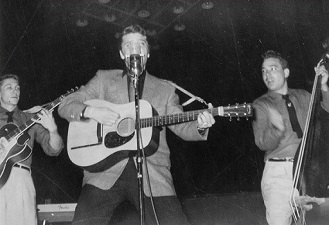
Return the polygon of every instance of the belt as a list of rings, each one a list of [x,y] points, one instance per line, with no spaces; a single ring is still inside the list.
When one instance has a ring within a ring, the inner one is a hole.
[[[19,168],[24,169],[30,172],[32,170],[28,167],[23,165],[17,164],[16,164],[13,166]]]
[[[292,162],[295,160],[292,158],[271,158],[266,161],[275,162]]]

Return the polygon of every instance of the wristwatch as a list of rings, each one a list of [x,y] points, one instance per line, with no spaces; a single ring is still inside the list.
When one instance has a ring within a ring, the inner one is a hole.
[[[80,115],[80,119],[83,120],[85,120],[89,118],[85,117],[84,112],[85,114],[86,108],[89,106],[87,106],[81,111]]]
[[[197,129],[199,133],[199,134],[203,134],[206,130],[208,128],[203,128],[197,127]]]

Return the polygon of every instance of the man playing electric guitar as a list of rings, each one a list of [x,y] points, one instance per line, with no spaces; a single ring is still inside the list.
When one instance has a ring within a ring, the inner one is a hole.
[[[81,87],[78,91],[68,96],[60,105],[58,109],[59,115],[71,122],[78,121],[82,122],[88,118],[106,126],[113,126],[119,119],[120,113],[113,108],[87,105],[86,100],[99,99],[116,104],[124,104],[134,101],[134,91],[135,79],[129,71],[131,62],[138,64],[134,69],[142,71],[138,78],[138,86],[140,98],[149,102],[159,115],[182,113],[182,107],[179,103],[179,97],[175,92],[175,88],[167,82],[152,75],[144,70],[149,54],[149,47],[145,30],[136,24],[125,29],[120,40],[120,55],[126,64],[126,70],[99,70],[96,75],[86,85]],[[139,210],[137,172],[135,157],[131,154],[126,154],[128,156],[104,171],[96,172],[84,171],[84,185],[76,209],[74,219],[72,224],[77,225],[109,224],[113,211],[122,201],[127,200],[135,205]],[[144,177],[145,209],[146,224],[157,224],[152,208],[150,197],[152,193],[158,220],[161,225],[188,224],[187,220],[183,213],[181,206],[176,196],[170,171],[170,153],[166,139],[166,127],[156,127],[159,131],[159,143],[155,153],[147,157],[143,165],[147,164],[151,190],[148,185],[146,171],[144,170]],[[184,140],[199,141],[207,139],[208,129],[216,122],[209,112],[205,111],[199,114],[196,121],[172,125],[167,127]],[[131,56],[137,56],[135,61]],[[89,138],[81,136],[81,139]],[[102,129],[98,129],[100,134]]]
[[[55,156],[59,154],[64,146],[62,139],[57,131],[57,126],[51,112],[45,109],[40,109],[37,118],[39,119],[34,119],[33,114],[27,113],[20,110],[17,106],[20,96],[20,92],[19,79],[17,75],[9,74],[0,77],[0,132],[1,136],[0,143],[0,161],[1,165],[0,190],[0,225],[37,225],[36,202],[35,198],[36,196],[35,190],[31,175],[32,152],[34,140],[40,143],[45,153],[51,156]],[[30,123],[37,123],[15,138],[9,138],[11,132],[26,123],[28,121],[33,121]]]

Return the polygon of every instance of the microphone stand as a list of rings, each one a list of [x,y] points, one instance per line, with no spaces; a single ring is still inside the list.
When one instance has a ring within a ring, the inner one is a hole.
[[[143,225],[145,224],[145,216],[144,199],[143,178],[143,154],[142,150],[140,146],[140,115],[139,94],[139,89],[138,76],[134,75],[132,79],[133,84],[135,91],[135,110],[136,114],[135,125],[137,144],[137,156],[136,160],[137,166],[137,172],[138,186],[139,200],[140,220],[140,224]]]

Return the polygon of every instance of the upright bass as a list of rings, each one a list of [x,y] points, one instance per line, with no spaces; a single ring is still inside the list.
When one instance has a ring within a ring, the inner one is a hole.
[[[321,95],[321,82],[322,76],[315,76],[305,127],[301,143],[298,150],[295,155],[293,171],[294,172],[292,189],[291,191],[290,204],[292,208],[294,222],[298,225],[313,224],[315,225],[328,224],[329,218],[329,113],[324,110],[320,105]],[[324,65],[328,71],[329,63],[329,52],[327,51],[323,56],[318,65]]]

